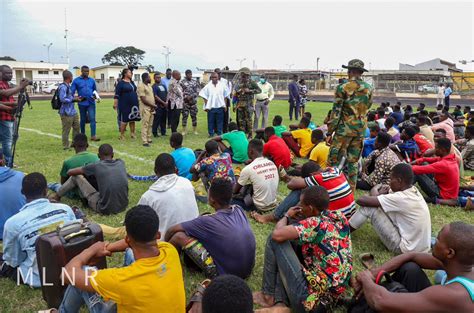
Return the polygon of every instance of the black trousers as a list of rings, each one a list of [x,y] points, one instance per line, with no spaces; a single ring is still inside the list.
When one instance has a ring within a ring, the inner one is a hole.
[[[436,203],[436,199],[440,197],[440,193],[439,188],[437,184],[434,180],[433,175],[423,174],[419,175],[415,175],[415,182],[417,182],[420,188],[427,196],[426,201],[430,203]]]
[[[160,129],[161,136],[166,134],[166,128],[167,114],[167,110],[168,109],[159,107],[160,108],[157,108],[155,113],[152,128],[152,132],[155,137],[158,135],[158,126]]]
[[[445,97],[445,102],[444,100],[445,104],[444,102],[445,105],[444,108],[447,110],[449,110],[450,102],[450,97],[448,96],[449,97]]]
[[[169,120],[168,122],[170,126],[172,133],[177,132],[178,124],[179,126],[179,121],[182,109],[178,109],[174,108],[176,109],[170,109],[168,110],[169,114]]]
[[[392,274],[392,279],[404,285],[407,290],[411,293],[418,292],[422,290],[431,286],[431,283],[428,278],[426,274],[419,265],[413,262],[409,262],[404,264]]]
[[[365,181],[361,179],[359,180],[358,180],[356,185],[356,189],[370,191],[372,188],[372,186],[368,183]]]

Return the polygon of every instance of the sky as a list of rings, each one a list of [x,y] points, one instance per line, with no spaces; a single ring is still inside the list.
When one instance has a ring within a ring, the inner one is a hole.
[[[180,1],[67,0],[0,0],[0,56],[8,55],[23,61],[48,61],[47,50],[44,44],[54,43],[50,49],[50,60],[56,63],[66,63],[66,52],[64,34],[65,25],[64,12],[67,11],[68,42],[71,67],[86,64],[90,66],[102,65],[101,58],[109,51],[119,46],[131,45],[146,51],[144,65],[153,64],[157,70],[165,69],[164,45],[171,48],[170,67],[182,70],[187,69],[223,67],[227,65],[234,70],[240,66],[238,59],[244,59],[242,66],[261,69],[316,69],[317,57],[320,70],[336,70],[355,57],[363,60],[369,69],[398,69],[398,63],[415,64],[438,57],[451,62],[462,60],[474,60],[474,1],[343,1],[249,1]],[[464,65],[457,63],[464,70],[474,70],[474,63]]]

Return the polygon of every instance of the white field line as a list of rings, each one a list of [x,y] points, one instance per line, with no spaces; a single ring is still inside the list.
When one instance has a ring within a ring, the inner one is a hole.
[[[148,163],[149,164],[154,164],[154,162],[150,160],[131,154],[127,153],[128,152],[119,151],[114,148],[114,153],[120,155],[136,160]],[[30,128],[20,127],[21,130],[23,130],[35,133],[40,135],[47,136],[59,139],[63,138],[59,135],[50,133],[46,133],[39,130]],[[99,146],[89,141],[89,145],[95,147],[95,148],[99,148]]]

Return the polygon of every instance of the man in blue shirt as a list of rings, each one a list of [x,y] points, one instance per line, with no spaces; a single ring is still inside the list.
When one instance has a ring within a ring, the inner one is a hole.
[[[72,73],[66,69],[63,73],[63,83],[59,85],[58,90],[61,106],[59,110],[59,114],[61,118],[62,126],[62,137],[63,149],[66,150],[70,149],[69,140],[69,134],[72,127],[73,130],[72,137],[74,138],[80,131],[78,114],[75,108],[75,102],[81,101],[81,98],[79,97],[74,98],[70,88],[72,80]]]
[[[0,269],[0,277],[6,277],[20,281],[32,287],[39,287],[41,286],[36,257],[35,242],[40,235],[54,230],[59,226],[76,220],[73,210],[68,206],[64,204],[52,203],[46,198],[47,194],[47,184],[46,179],[41,173],[32,173],[25,176],[22,182],[22,192],[26,198],[26,204],[21,208],[19,212],[7,220],[4,227],[3,238],[3,262]]]
[[[165,77],[162,77],[161,80],[161,84],[165,86],[167,91],[168,89],[169,91],[168,87],[172,77],[172,71],[169,67],[166,71]]]
[[[5,165],[5,160],[4,160],[2,151],[0,148],[0,202],[1,206],[0,215],[0,240],[3,240],[3,230],[5,222],[12,216],[19,212],[20,208],[27,202],[24,196],[21,192],[21,187],[24,174],[18,171],[11,169]]]
[[[94,79],[89,77],[89,67],[85,65],[81,67],[81,76],[74,79],[71,86],[71,93],[73,97],[76,90],[80,99],[79,105],[80,115],[80,125],[81,133],[85,134],[85,127],[87,116],[89,117],[91,132],[91,141],[97,141],[101,140],[96,136],[96,119],[95,121],[96,109],[94,91],[96,91],[96,84]]]
[[[289,105],[290,103],[289,112],[289,117],[291,122],[293,118],[293,110],[295,114],[295,120],[299,120],[299,113],[301,100],[300,97],[299,89],[297,81],[298,81],[298,77],[297,75],[293,75],[292,77],[293,79],[291,83],[290,82],[288,86],[289,96]]]
[[[450,86],[451,85],[447,83],[446,86],[444,93],[445,97],[445,103],[444,101],[445,107],[444,105],[445,110],[449,110],[450,100],[450,96],[453,92]]]

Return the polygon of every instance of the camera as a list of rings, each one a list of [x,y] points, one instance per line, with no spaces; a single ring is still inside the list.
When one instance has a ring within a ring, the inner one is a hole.
[[[139,68],[137,64],[130,64],[129,63],[128,68],[130,71],[137,70]]]

